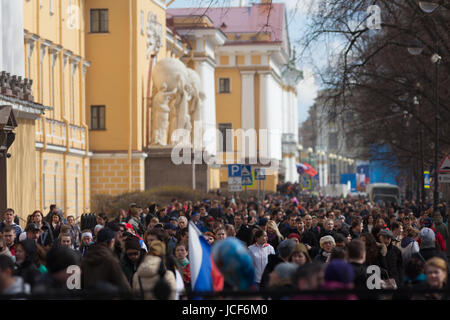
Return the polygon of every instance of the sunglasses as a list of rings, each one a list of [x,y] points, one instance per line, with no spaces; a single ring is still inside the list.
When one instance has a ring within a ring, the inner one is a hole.
[[[139,252],[131,252],[127,253],[127,256],[138,256],[139,254]]]

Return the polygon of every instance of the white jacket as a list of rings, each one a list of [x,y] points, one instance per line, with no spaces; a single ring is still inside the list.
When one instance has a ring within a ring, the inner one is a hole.
[[[267,243],[261,246],[256,243],[248,247],[253,260],[253,264],[255,269],[255,276],[254,281],[259,284],[261,281],[262,275],[266,266],[268,262],[268,256],[271,254],[275,254],[275,250],[271,245]]]

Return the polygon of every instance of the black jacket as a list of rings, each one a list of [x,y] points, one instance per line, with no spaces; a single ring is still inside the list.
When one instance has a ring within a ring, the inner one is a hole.
[[[290,235],[288,234],[294,233],[298,233],[297,227],[293,228],[289,225],[287,225],[281,229],[280,232],[283,236],[285,238],[286,238]]]
[[[54,240],[53,231],[48,222],[44,221],[42,221],[42,225],[41,230],[43,231],[38,240],[38,243],[44,246],[52,245],[52,244]]]
[[[34,263],[28,260],[23,261],[20,265],[17,265],[17,269],[15,270],[14,274],[23,278],[23,280],[30,285],[32,289],[40,279],[41,278],[41,274],[40,272]]]
[[[275,268],[278,264],[285,262],[284,260],[280,258],[277,254],[273,255],[274,254],[270,254],[268,257],[268,262],[265,268],[261,278],[260,287],[261,290],[267,289],[269,282],[269,276],[270,274]]]
[[[400,250],[395,246],[391,243],[387,248],[386,260],[387,266],[387,270],[389,274],[389,278],[394,278],[398,286],[402,283],[403,277],[403,265],[402,254]]]
[[[132,283],[133,277],[139,266],[143,260],[146,254],[145,250],[141,250],[141,254],[139,259],[137,263],[135,264],[130,260],[126,254],[124,254],[120,262],[121,262],[121,266],[122,270],[127,278],[127,279],[130,284],[132,287]]]
[[[431,247],[433,248],[420,248],[420,250],[419,252],[425,260],[426,261],[433,257],[438,257],[444,259],[447,263],[448,264],[447,256],[442,252],[437,250],[435,247]]]
[[[236,230],[236,238],[244,242],[249,246],[251,245],[252,237],[251,229],[246,225],[242,225],[239,229],[240,230]]]
[[[367,289],[367,281],[368,277],[367,270],[367,265],[354,262],[349,263],[352,265],[354,272],[355,277],[354,280],[355,289]]]

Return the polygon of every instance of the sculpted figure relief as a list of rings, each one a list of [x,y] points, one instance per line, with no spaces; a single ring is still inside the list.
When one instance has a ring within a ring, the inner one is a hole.
[[[161,90],[156,93],[153,97],[152,101],[153,109],[152,126],[154,129],[152,133],[152,141],[154,145],[167,146],[167,132],[169,124],[169,116],[170,110],[169,103],[173,98],[176,94],[177,88],[176,88],[171,91],[167,91],[167,85],[163,84]]]
[[[202,114],[203,116],[203,103],[206,98],[206,96],[202,88],[201,80],[198,74],[194,69],[188,68],[187,70],[188,74],[188,78],[193,91],[193,95],[189,107],[189,111],[191,123],[191,127],[195,126],[194,125],[195,121],[203,121]]]
[[[159,145],[164,146],[168,144],[167,139],[171,145],[178,143],[170,140],[173,132],[177,129],[181,129],[192,130],[193,121],[197,120],[201,120],[201,103],[204,99],[204,94],[200,91],[201,85],[200,79],[197,73],[193,70],[187,68],[180,60],[172,58],[167,58],[158,62],[155,67],[152,78],[154,86],[154,92],[152,103],[152,145]],[[187,139],[190,137],[182,137]]]

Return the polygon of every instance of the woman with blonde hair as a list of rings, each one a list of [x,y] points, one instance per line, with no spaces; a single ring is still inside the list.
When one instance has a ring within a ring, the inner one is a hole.
[[[433,257],[428,260],[425,264],[426,286],[427,289],[447,289],[447,283],[448,269],[446,261],[444,259],[437,257]],[[428,293],[424,295],[426,300],[448,300],[448,293]]]
[[[271,220],[267,222],[266,229],[268,239],[268,243],[274,248],[277,248],[279,243],[284,240],[284,238],[281,234],[277,226],[275,221]]]

